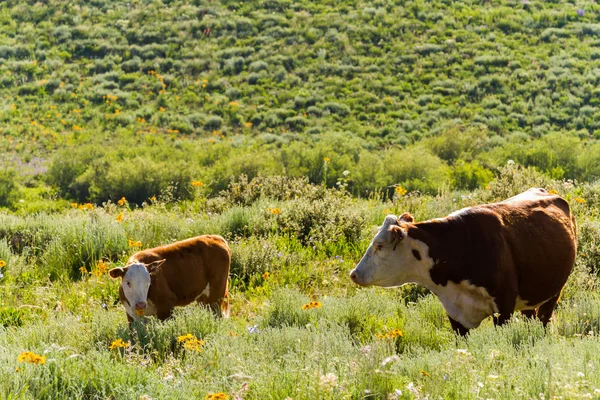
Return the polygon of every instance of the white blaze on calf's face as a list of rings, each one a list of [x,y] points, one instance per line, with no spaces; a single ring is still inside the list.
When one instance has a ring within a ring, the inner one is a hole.
[[[135,263],[128,266],[127,271],[122,279],[122,285],[123,291],[131,307],[136,313],[138,315],[143,315],[146,307],[147,297],[151,281],[150,273],[148,271],[145,265],[141,263]]]
[[[398,218],[393,215],[388,215],[363,257],[351,273],[351,279],[359,285],[364,286],[374,285],[385,287],[392,287],[418,281],[421,274],[430,268],[426,265],[430,260],[427,253],[427,246],[422,242],[410,238],[398,223]],[[418,251],[419,260],[415,255],[414,251]]]

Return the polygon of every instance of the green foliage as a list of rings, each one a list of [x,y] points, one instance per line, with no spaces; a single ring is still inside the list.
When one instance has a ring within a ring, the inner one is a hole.
[[[15,180],[16,180],[16,174],[14,170],[9,170],[5,169],[0,172],[0,207],[10,207],[13,203],[17,188]]]

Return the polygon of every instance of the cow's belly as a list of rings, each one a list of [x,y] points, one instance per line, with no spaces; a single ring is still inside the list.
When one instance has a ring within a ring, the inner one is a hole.
[[[485,288],[473,285],[468,280],[464,280],[459,283],[449,282],[444,286],[438,286],[434,292],[440,299],[448,315],[453,319],[459,322],[466,328],[470,329],[478,327],[482,321],[493,314],[498,313],[498,309],[494,298],[489,294]]]
[[[544,303],[545,301],[542,302],[537,304],[531,305],[530,305],[528,301],[524,300],[519,297],[517,297],[515,307],[515,311],[530,310],[536,309]]]

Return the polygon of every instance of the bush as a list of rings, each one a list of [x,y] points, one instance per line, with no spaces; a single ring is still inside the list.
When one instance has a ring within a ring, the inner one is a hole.
[[[471,191],[484,186],[494,178],[494,174],[489,170],[480,165],[479,162],[475,161],[471,163],[460,160],[453,166],[451,173],[451,184],[454,189]]]
[[[347,105],[334,102],[323,103],[323,109],[333,114],[336,114],[343,117],[348,116],[350,113],[350,109]]]
[[[213,115],[213,116],[208,117],[205,122],[204,125],[205,130],[209,131],[216,130],[220,129],[223,124],[223,120],[221,117]]]
[[[3,168],[0,172],[0,207],[11,207],[15,198],[17,190],[16,179],[16,174],[14,170],[10,169],[5,169]]]

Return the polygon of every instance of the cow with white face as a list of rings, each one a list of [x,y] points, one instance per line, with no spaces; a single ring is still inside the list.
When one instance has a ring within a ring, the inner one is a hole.
[[[422,263],[421,253],[425,250],[423,244],[406,238],[407,234],[400,226],[401,222],[413,222],[413,217],[406,213],[399,218],[394,215],[387,215],[383,224],[371,243],[362,259],[351,273],[351,279],[356,283],[362,286],[371,286],[392,287],[401,286],[407,283],[422,283],[421,275],[427,274],[428,270],[426,263]],[[418,251],[419,259],[415,256]],[[408,245],[407,242],[415,242]],[[422,264],[422,268],[418,267]]]
[[[147,297],[151,282],[151,276],[157,274],[159,267],[165,262],[165,258],[148,264],[137,262],[130,264],[123,268],[115,268],[109,271],[112,278],[122,278],[122,283],[120,287],[120,295],[124,307],[128,316],[133,319],[135,314],[137,316],[144,316],[147,306]]]
[[[231,256],[229,247],[225,239],[217,235],[202,235],[170,244],[140,251],[130,257],[125,267],[112,269],[108,272],[113,279],[121,278],[119,297],[130,323],[142,316],[155,316],[161,320],[169,318],[176,306],[184,306],[195,302],[209,307],[218,317],[229,314],[228,291],[228,282]]]
[[[548,323],[573,266],[577,248],[575,219],[567,202],[562,198],[543,189],[531,189],[501,202],[470,207],[452,213],[446,217],[415,223],[412,216],[406,213],[399,217],[388,215],[363,257],[349,275],[357,285],[391,287],[415,283],[426,287],[440,299],[456,332],[463,335],[492,315],[496,324],[504,324],[516,310],[529,317],[538,317],[544,325]]]

